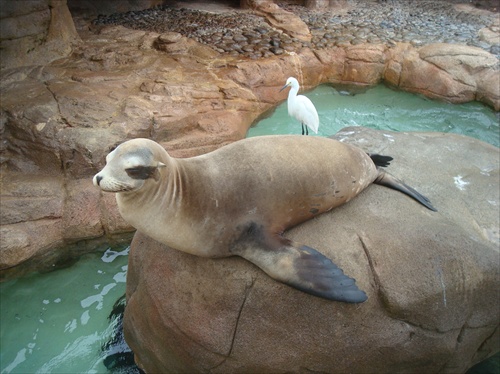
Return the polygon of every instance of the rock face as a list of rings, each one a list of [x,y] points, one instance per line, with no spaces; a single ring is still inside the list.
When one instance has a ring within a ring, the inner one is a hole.
[[[79,42],[79,37],[77,33],[70,13],[68,9],[66,0],[41,0],[37,1],[13,2],[4,1],[2,7],[0,15],[1,34],[0,39],[0,48],[2,52],[2,57],[0,65],[1,69],[26,65],[44,65],[58,58],[67,56],[71,53],[73,45]]]
[[[320,250],[343,268],[369,295],[368,301],[356,306],[316,298],[276,282],[250,263],[238,258],[210,260],[185,254],[157,243],[137,232],[132,244],[127,281],[127,305],[124,324],[126,340],[135,353],[137,363],[147,372],[275,373],[334,372],[379,373],[396,372],[419,373],[425,372],[462,373],[474,364],[499,350],[499,319],[500,301],[497,296],[500,280],[498,272],[499,254],[499,160],[497,148],[470,138],[437,133],[390,133],[356,127],[345,129],[335,136],[339,140],[355,144],[367,150],[393,156],[394,160],[388,170],[429,197],[440,212],[430,212],[401,193],[374,184],[347,204],[290,230],[286,236]]]
[[[407,49],[408,45],[401,44],[389,53],[393,56],[384,73],[384,77],[387,82],[411,92],[416,92],[437,99],[451,98],[452,102],[475,100],[483,101],[498,110],[498,103],[500,99],[497,88],[500,82],[496,73],[499,60],[489,53],[478,48],[459,45],[437,43],[425,46],[417,50]]]
[[[59,52],[72,55],[49,63],[54,58],[48,45],[20,55],[2,54],[0,124],[1,207],[2,211],[1,232],[4,240],[0,241],[0,279],[26,264],[31,271],[41,256],[65,255],[61,248],[86,240],[114,241],[134,231],[119,215],[112,195],[101,195],[92,188],[91,177],[103,166],[105,157],[111,148],[128,139],[139,137],[151,138],[163,144],[174,157],[184,157],[204,153],[244,137],[249,126],[264,113],[286,98],[286,93],[278,92],[288,76],[296,76],[305,90],[322,83],[337,83],[370,86],[384,81],[399,88],[458,103],[478,99],[498,110],[500,106],[500,77],[497,58],[478,48],[438,44],[417,48],[403,42],[393,47],[381,44],[363,44],[317,50],[304,48],[296,52],[253,61],[219,53],[210,47],[178,34],[137,31],[118,26],[90,30],[88,26],[79,30],[81,40],[75,45],[69,43],[75,35],[65,1],[42,0],[29,2],[31,8],[20,9],[19,2],[11,2],[1,13],[2,35],[19,35],[24,32],[65,46]],[[298,17],[291,23],[292,13],[281,11],[268,1],[251,0],[247,4],[276,22],[276,27],[294,29],[307,40],[309,36]],[[31,15],[29,19],[36,29],[24,29],[14,22],[25,11]],[[47,52],[47,56],[33,59],[38,50]],[[14,34],[5,34],[3,30],[15,30]]]

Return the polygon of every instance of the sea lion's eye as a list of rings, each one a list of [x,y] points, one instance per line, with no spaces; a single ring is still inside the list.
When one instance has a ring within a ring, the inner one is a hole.
[[[136,166],[138,167],[134,167],[125,169],[126,172],[129,177],[133,179],[142,179],[144,180],[149,178],[152,177],[156,169],[156,167],[144,166]]]

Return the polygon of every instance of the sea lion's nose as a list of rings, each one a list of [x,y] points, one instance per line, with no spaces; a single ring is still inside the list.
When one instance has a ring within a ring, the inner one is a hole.
[[[100,181],[104,178],[102,176],[98,175],[97,174],[94,178],[94,185],[98,186],[100,185]]]

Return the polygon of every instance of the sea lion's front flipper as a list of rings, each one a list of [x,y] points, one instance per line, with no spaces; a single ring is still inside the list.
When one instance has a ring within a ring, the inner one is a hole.
[[[299,247],[300,255],[294,262],[295,268],[297,275],[297,280],[289,282],[288,284],[307,293],[333,300],[351,303],[360,303],[367,300],[367,296],[364,291],[360,290],[355,283],[355,279],[345,275],[341,269],[328,258],[314,249],[307,246]],[[293,246],[289,248],[295,249]]]
[[[307,293],[327,299],[351,303],[360,303],[367,300],[366,294],[357,287],[354,279],[345,275],[342,270],[329,259],[314,249],[306,246],[297,247],[288,242],[274,249],[267,246],[258,246],[240,247],[236,254],[250,261],[259,267],[274,279]]]

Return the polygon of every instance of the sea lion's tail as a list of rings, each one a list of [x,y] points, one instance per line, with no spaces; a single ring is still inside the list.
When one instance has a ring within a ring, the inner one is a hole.
[[[374,183],[388,187],[392,189],[397,190],[411,197],[429,209],[433,211],[437,211],[437,209],[433,207],[429,199],[414,189],[395,177],[383,170],[378,167],[379,174]]]
[[[378,154],[367,153],[368,155],[372,160],[376,166],[381,167],[386,167],[390,165],[390,161],[394,160],[393,159],[392,157]]]

